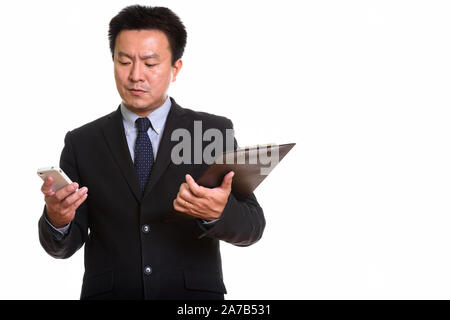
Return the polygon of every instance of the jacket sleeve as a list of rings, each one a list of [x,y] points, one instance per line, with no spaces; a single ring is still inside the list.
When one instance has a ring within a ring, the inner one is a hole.
[[[214,225],[207,229],[205,226],[201,226],[205,232],[199,237],[201,238],[205,236],[216,238],[228,242],[237,246],[248,246],[258,241],[262,236],[265,226],[265,220],[262,208],[258,204],[256,198],[252,193],[246,200],[238,200],[231,192],[227,204],[221,217]]]
[[[218,221],[209,226],[199,223],[204,232],[199,238],[206,236],[222,240],[237,246],[248,246],[258,241],[262,236],[266,224],[263,211],[253,193],[245,199],[239,199],[233,195],[233,190],[229,197],[221,217]],[[233,129],[233,125],[231,121],[227,119],[228,123],[227,128]],[[238,146],[236,139],[234,141],[234,149],[236,150]]]
[[[44,206],[44,211],[38,223],[39,239],[42,246],[47,253],[53,257],[62,259],[70,257],[79,249],[83,246],[88,236],[88,214],[87,199],[77,210],[74,218],[67,233],[62,238],[55,235],[55,232],[46,220],[46,210]],[[76,163],[75,151],[73,146],[70,132],[67,132],[65,139],[65,143],[60,160],[60,167],[70,178],[73,182],[79,182],[79,176]]]

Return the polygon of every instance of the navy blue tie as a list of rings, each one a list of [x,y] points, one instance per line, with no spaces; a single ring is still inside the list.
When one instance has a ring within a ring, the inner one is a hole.
[[[147,133],[148,129],[151,127],[151,123],[149,119],[145,117],[146,118],[138,118],[135,122],[138,132],[135,146],[134,161],[135,168],[142,192],[144,191],[154,160],[152,145],[149,137]]]

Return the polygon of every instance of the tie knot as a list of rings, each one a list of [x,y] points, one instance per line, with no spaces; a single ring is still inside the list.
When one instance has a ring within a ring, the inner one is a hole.
[[[150,120],[146,117],[144,118],[138,118],[135,122],[137,128],[139,132],[147,132],[151,124]]]

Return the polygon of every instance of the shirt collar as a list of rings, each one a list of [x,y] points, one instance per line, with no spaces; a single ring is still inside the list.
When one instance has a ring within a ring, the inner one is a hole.
[[[168,95],[164,103],[149,114],[147,117],[150,121],[152,125],[153,131],[157,133],[158,135],[162,133],[168,114],[171,108],[171,101]],[[135,130],[135,121],[140,117],[125,107],[124,103],[122,101],[120,108],[124,121],[125,126],[125,130],[127,133],[131,130]]]

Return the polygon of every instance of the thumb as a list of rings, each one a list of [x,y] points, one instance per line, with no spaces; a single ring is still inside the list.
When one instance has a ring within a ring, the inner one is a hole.
[[[225,176],[220,187],[222,189],[229,191],[231,191],[232,179],[234,175],[234,172],[232,171],[225,175]]]

